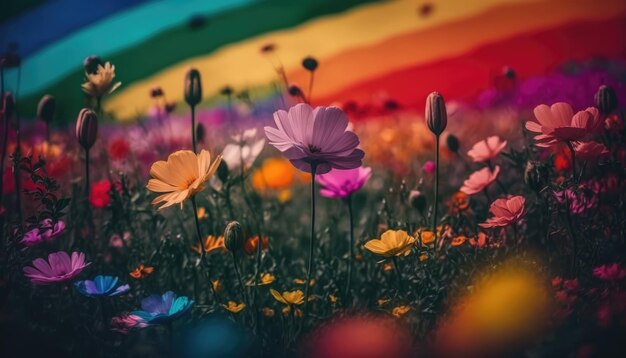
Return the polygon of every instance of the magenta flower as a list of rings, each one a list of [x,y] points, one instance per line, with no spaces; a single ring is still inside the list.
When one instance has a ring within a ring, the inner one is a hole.
[[[568,208],[572,214],[579,215],[583,214],[588,210],[594,208],[598,202],[598,196],[600,188],[596,185],[594,186],[592,182],[591,185],[585,184],[581,184],[576,187],[554,192],[555,197],[558,203],[563,204],[568,204]]]
[[[471,174],[469,178],[464,181],[463,185],[459,190],[469,195],[475,194],[480,192],[487,187],[496,180],[500,170],[500,166],[496,166],[492,173],[490,168],[486,167]]]
[[[26,232],[24,236],[20,242],[26,246],[31,247],[41,243],[45,241],[51,241],[55,239],[62,234],[65,228],[65,223],[60,220],[53,225],[51,219],[46,219],[41,222],[40,227],[35,228],[27,232]]]
[[[518,222],[525,216],[525,198],[522,196],[512,196],[514,197],[496,199],[491,205],[489,210],[493,217],[487,219],[485,223],[478,224],[484,228],[504,227]]]
[[[581,140],[591,134],[602,130],[603,123],[600,119],[598,110],[594,107],[590,107],[583,111],[579,111],[575,115],[572,108],[569,104],[562,102],[553,104],[550,108],[544,104],[535,107],[534,112],[537,122],[531,121],[526,121],[525,128],[532,132],[539,133],[534,137],[537,146],[544,147],[548,147],[560,142],[569,142]]]
[[[49,254],[48,261],[41,258],[36,259],[32,262],[33,266],[25,266],[23,269],[25,276],[29,278],[33,284],[44,285],[69,281],[78,275],[89,263],[85,263],[85,257],[84,253],[72,252],[71,259],[67,252],[61,251]]]
[[[316,174],[328,173],[331,169],[354,169],[362,165],[363,151],[357,148],[359,140],[356,134],[346,130],[349,121],[343,111],[335,107],[319,107],[312,109],[308,104],[297,104],[289,109],[289,113],[281,109],[274,113],[274,118],[277,128],[265,126],[265,132],[270,144],[277,148],[296,168],[310,173],[312,164],[316,166]]]
[[[359,167],[354,169],[342,170],[334,169],[327,173],[317,176],[316,177],[317,182],[321,185],[320,194],[326,197],[331,198],[343,199],[348,197],[355,192],[361,189],[369,179],[371,175],[371,168],[367,167]]]
[[[436,168],[436,164],[432,161],[426,161],[422,167],[422,168],[427,174],[431,174],[435,173]]]
[[[143,328],[148,325],[142,321],[141,317],[129,313],[125,313],[118,316],[116,316],[111,319],[111,323],[113,327],[112,330],[125,334],[127,334],[131,328]]]
[[[612,264],[607,264],[597,267],[593,269],[593,275],[599,279],[606,281],[618,281],[626,278],[626,269],[618,263],[614,263]]]
[[[497,156],[507,144],[507,140],[501,140],[501,138],[497,136],[492,136],[478,142],[469,150],[467,154],[471,157],[474,162],[482,162],[489,161]]]

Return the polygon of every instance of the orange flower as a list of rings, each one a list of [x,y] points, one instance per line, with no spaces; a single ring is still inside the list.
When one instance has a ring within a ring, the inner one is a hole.
[[[135,279],[141,279],[146,277],[153,273],[154,269],[154,267],[146,266],[144,264],[140,264],[139,266],[135,268],[136,269],[128,274]]]
[[[258,246],[259,241],[259,237],[260,236],[256,235],[245,240],[243,247],[244,252],[248,255],[252,255],[256,254]],[[268,245],[268,238],[267,236],[263,236],[262,243],[262,250],[263,250],[267,249]]]
[[[480,232],[475,238],[473,237],[469,239],[469,242],[471,246],[473,246],[481,248],[485,246],[487,242],[487,236],[484,232]]]
[[[218,279],[214,279],[216,280],[212,280],[212,286],[214,291],[217,292],[221,291],[222,287],[221,281]]]
[[[301,183],[310,182],[310,174],[298,171],[286,158],[268,158],[263,163],[260,168],[255,171],[252,175],[252,185],[257,192],[265,193],[270,192],[281,196],[284,201],[288,200],[290,193],[289,189],[296,183]]]
[[[399,317],[405,314],[411,310],[411,307],[407,305],[401,305],[403,306],[398,306],[393,308],[392,311],[392,315]]]
[[[383,307],[384,306],[392,300],[388,298],[381,298],[377,300],[377,303],[379,307]]]
[[[454,238],[451,243],[451,246],[456,247],[461,245],[467,241],[468,239],[466,236],[462,235],[461,235]]]
[[[228,301],[228,304],[226,305],[222,304],[223,307],[227,310],[235,314],[243,310],[246,306],[244,303],[238,303],[234,301]]]
[[[204,242],[203,248],[205,253],[208,253],[220,249],[225,249],[224,238],[223,236],[216,237],[212,235],[209,235]],[[197,244],[192,246],[192,250],[201,255],[201,249],[199,244]]]
[[[274,316],[275,315],[275,311],[271,308],[267,307],[263,307],[261,310],[262,314],[266,317],[270,318]]]
[[[421,238],[421,241],[422,245],[427,245],[433,243],[435,240],[435,236],[432,230],[426,229],[419,229],[415,231],[414,236],[417,237]]]
[[[304,285],[306,281],[304,279],[296,278],[292,280],[295,284]],[[311,279],[310,282],[310,286],[314,286],[316,282],[315,279]]]
[[[452,215],[457,215],[463,212],[469,208],[469,196],[463,192],[459,191],[452,195],[450,199],[446,202],[449,207],[449,210]]]

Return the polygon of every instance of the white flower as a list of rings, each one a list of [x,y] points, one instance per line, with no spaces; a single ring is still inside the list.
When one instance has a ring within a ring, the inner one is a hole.
[[[257,129],[255,128],[244,130],[243,135],[238,135],[231,137],[235,143],[226,145],[222,153],[223,159],[231,171],[241,167],[243,162],[244,169],[250,168],[263,149],[265,142],[265,138],[257,139],[256,137]]]

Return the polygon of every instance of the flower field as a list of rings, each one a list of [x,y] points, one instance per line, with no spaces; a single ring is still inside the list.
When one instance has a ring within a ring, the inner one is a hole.
[[[381,42],[364,28],[358,35],[345,30],[376,13],[396,14],[405,1],[334,4],[321,1],[300,14],[328,21],[274,35],[278,42],[245,42],[212,57],[168,39],[170,46],[181,47],[176,59],[156,58],[148,66],[166,66],[145,80],[127,55],[72,57],[62,76],[80,67],[80,81],[40,74],[41,85],[31,83],[28,71],[41,55],[35,42],[10,47],[0,58],[1,103],[0,222],[0,357],[300,357],[323,358],[484,357],[623,357],[626,352],[626,47],[605,39],[624,33],[625,6],[616,2],[590,14],[590,21],[516,36],[442,62],[401,64],[393,52],[408,45],[420,30],[409,27]],[[389,71],[374,69],[355,48],[331,49],[333,45],[312,43],[312,54],[294,57],[280,46],[335,26],[376,53],[388,45]],[[467,5],[463,11],[432,4],[421,5],[411,16],[445,23],[431,31],[446,31],[445,16],[481,16],[508,31],[519,25],[479,11],[480,5],[504,17],[515,9],[524,18],[537,4],[489,8],[486,1]],[[242,49],[254,48],[259,64],[272,74],[264,77],[244,66],[219,88],[212,80],[225,75],[208,69]],[[247,19],[247,13],[232,2],[234,8],[214,17],[193,17],[186,26],[201,34],[205,26],[227,26],[218,19]],[[553,56],[536,60],[525,46],[559,42]],[[450,76],[417,83],[414,92],[405,81],[450,68]],[[517,49],[527,57],[501,66],[494,54]],[[594,45],[569,36],[576,31],[605,36]],[[558,15],[575,17],[589,6],[585,0]],[[354,74],[336,77],[348,57],[354,59]],[[468,70],[467,63],[480,63],[490,68],[488,74]],[[132,55],[138,50],[121,43],[106,45]],[[395,25],[379,26],[381,32],[398,30],[404,20],[400,14]],[[170,29],[159,36],[176,39],[181,35]],[[155,14],[163,3],[140,7]],[[252,5],[261,13],[273,0]],[[169,16],[188,16],[183,5]],[[105,11],[121,12],[122,2]],[[285,5],[285,15],[299,12]],[[250,89],[238,85],[249,80]]]

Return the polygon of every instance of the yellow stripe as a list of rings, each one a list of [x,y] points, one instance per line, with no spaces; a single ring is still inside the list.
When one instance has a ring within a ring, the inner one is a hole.
[[[169,99],[178,102],[182,101],[184,76],[189,67],[196,67],[202,74],[202,81],[204,92],[207,97],[215,93],[226,84],[238,89],[261,86],[276,79],[276,74],[260,52],[261,46],[274,42],[281,60],[288,71],[298,67],[303,57],[312,55],[318,58],[322,67],[324,59],[334,56],[345,50],[371,45],[403,33],[436,27],[452,21],[474,16],[492,8],[506,4],[534,3],[538,0],[447,0],[434,3],[434,11],[427,17],[419,17],[415,0],[399,0],[387,3],[365,5],[342,14],[323,17],[305,23],[295,28],[264,34],[254,38],[227,46],[211,54],[186,60],[144,80],[135,82],[106,101],[105,108],[121,120],[128,120],[136,117],[137,113],[145,113],[152,102],[148,95],[150,89],[156,85],[163,87]],[[538,13],[538,17],[548,15]],[[449,46],[454,46],[453,38]]]

